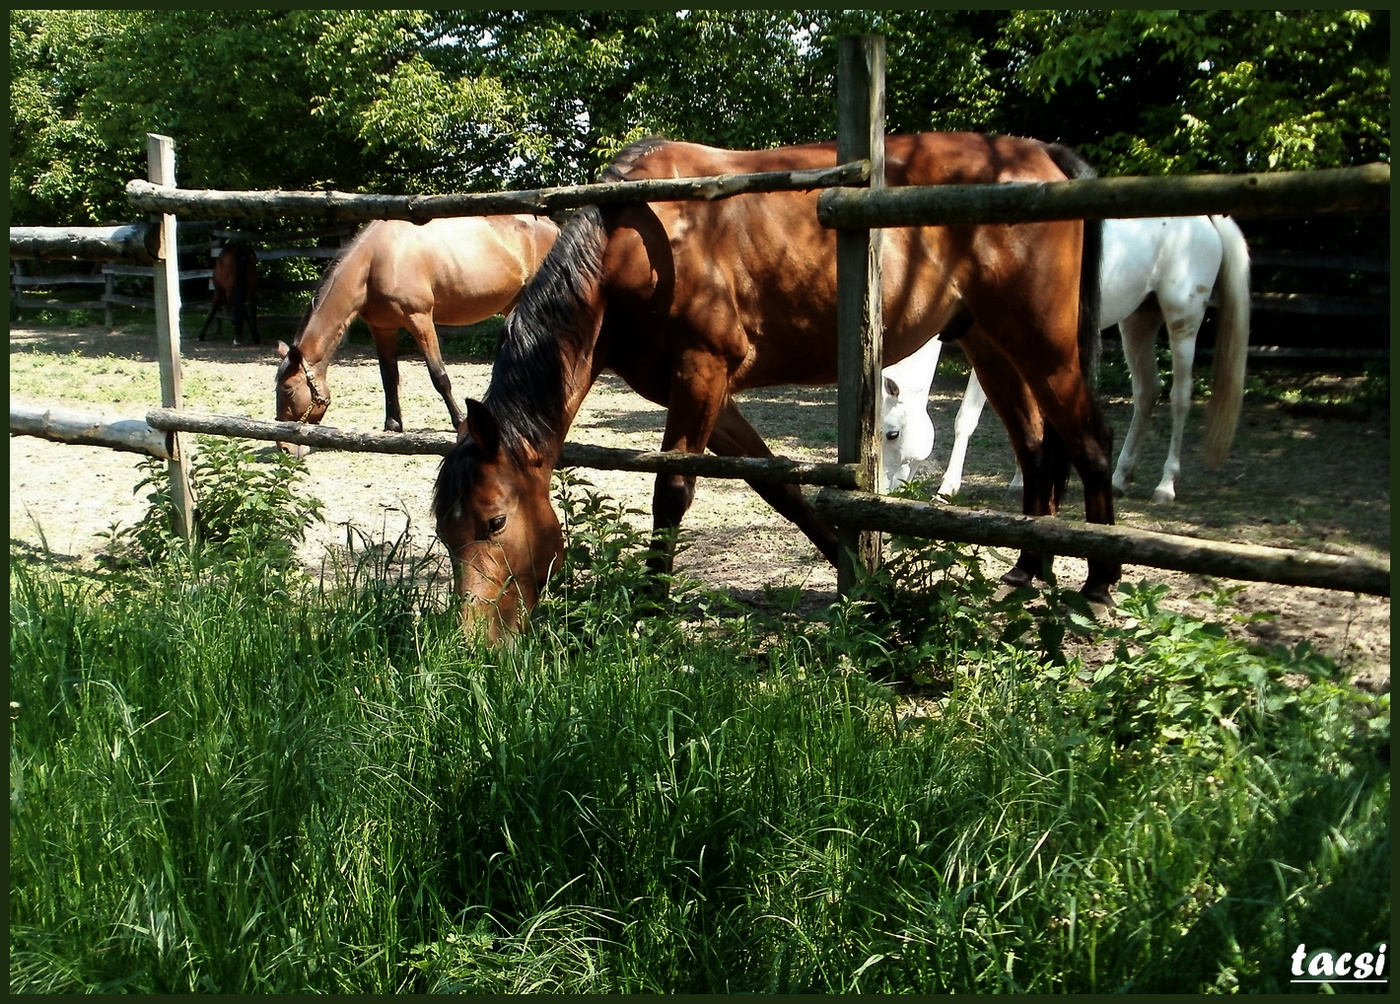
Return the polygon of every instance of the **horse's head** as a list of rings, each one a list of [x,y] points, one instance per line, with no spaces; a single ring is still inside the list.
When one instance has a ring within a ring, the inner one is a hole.
[[[915,401],[901,396],[901,387],[893,377],[886,375],[883,379],[882,397],[883,463],[887,490],[891,490],[910,480],[915,466],[931,455],[934,443],[934,427],[928,415],[925,401]]]
[[[277,352],[279,359],[275,382],[276,421],[319,424],[330,402],[325,363],[315,366],[308,363],[297,346],[279,342]],[[278,442],[278,447],[285,452],[298,452],[292,445]]]
[[[453,559],[455,594],[462,597],[461,618],[467,634],[482,632],[494,643],[522,629],[547,577],[563,557],[563,534],[550,500],[551,463],[525,446],[518,450],[505,448],[495,416],[485,404],[467,399],[467,416],[458,432],[458,444],[444,460],[433,491],[436,528]]]

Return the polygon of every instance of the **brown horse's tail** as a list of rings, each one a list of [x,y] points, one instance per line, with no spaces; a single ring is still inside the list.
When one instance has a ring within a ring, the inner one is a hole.
[[[1219,306],[1212,373],[1211,396],[1209,400],[1203,447],[1203,461],[1208,468],[1217,469],[1225,460],[1233,440],[1242,406],[1250,324],[1250,262],[1247,244],[1238,226],[1226,216],[1209,216],[1222,243],[1222,261],[1215,288]]]
[[[1080,355],[1090,387],[1097,388],[1098,384],[1102,342],[1100,321],[1101,313],[1101,292],[1102,220],[1084,220],[1079,299],[1079,319],[1078,334]],[[1057,143],[1050,143],[1045,145],[1053,162],[1071,180],[1097,177],[1095,170],[1071,148]]]

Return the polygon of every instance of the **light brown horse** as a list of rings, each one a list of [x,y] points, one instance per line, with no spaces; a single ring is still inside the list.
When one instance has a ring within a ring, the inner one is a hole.
[[[741,415],[731,395],[748,387],[834,383],[837,365],[835,235],[816,221],[816,192],[745,195],[725,200],[672,202],[581,211],[571,220],[509,319],[484,401],[469,401],[457,445],[441,466],[433,494],[437,530],[452,555],[465,628],[497,638],[520,627],[562,552],[562,530],[550,503],[550,479],[572,420],[600,372],[610,368],[645,398],[668,408],[661,449],[740,456],[772,456],[762,438]],[[1081,357],[1097,335],[1098,227],[1072,221],[1000,225],[895,228],[884,232],[885,363],[898,362],[939,332],[959,334],[1026,470],[1023,510],[1032,516],[1055,512],[1072,461],[1085,483],[1086,513],[1091,522],[1112,523],[1111,433],[1085,378]],[[973,134],[927,133],[886,139],[888,185],[1053,181],[1093,174],[1071,150],[1039,141]],[[829,167],[837,163],[834,143],[744,152],[650,139],[625,150],[603,176],[610,181]],[[763,498],[799,526],[830,561],[837,558],[837,539],[794,485],[750,484]],[[661,473],[656,480],[652,512],[659,542],[677,525],[693,499],[694,477]],[[1084,592],[1102,600],[1121,574],[1118,563],[1091,560]],[[1025,553],[1007,579],[1020,583],[1045,573],[1047,557]],[[662,549],[652,567],[667,571],[671,553]]]
[[[276,381],[276,419],[319,424],[331,400],[326,371],[351,322],[358,315],[368,324],[374,341],[385,395],[385,431],[402,432],[398,364],[398,329],[406,328],[422,350],[433,384],[446,404],[454,429],[461,425],[464,415],[454,399],[438,342],[436,324],[468,325],[510,309],[553,245],[559,229],[549,220],[523,216],[443,218],[421,225],[400,221],[373,221],[364,228],[322,282],[291,346],[279,342]]]

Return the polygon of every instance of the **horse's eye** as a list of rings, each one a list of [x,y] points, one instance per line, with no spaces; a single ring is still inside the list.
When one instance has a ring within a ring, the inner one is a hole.
[[[500,532],[506,524],[508,518],[504,515],[500,515],[490,518],[487,523],[488,531],[493,535]]]
[[[896,429],[894,430],[890,430],[886,432],[886,439],[892,441],[898,440],[900,436],[900,431]]]

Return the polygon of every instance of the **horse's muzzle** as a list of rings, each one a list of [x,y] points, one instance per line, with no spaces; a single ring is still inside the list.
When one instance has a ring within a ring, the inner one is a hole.
[[[463,600],[460,612],[463,630],[468,637],[480,636],[492,644],[500,643],[518,634],[528,621],[530,611],[534,605],[536,592],[530,583],[521,582],[511,571],[503,550],[498,544],[488,541],[474,541],[463,548],[456,562],[455,593]]]

